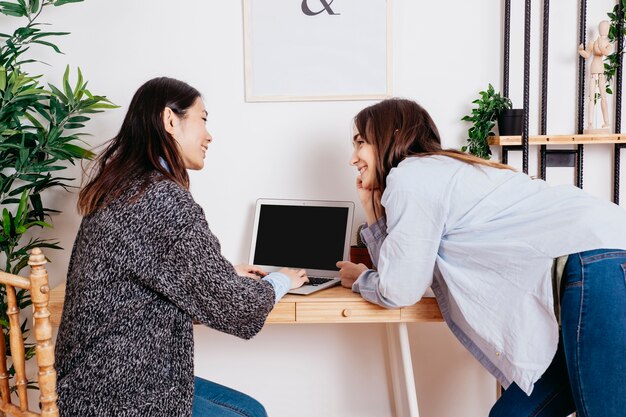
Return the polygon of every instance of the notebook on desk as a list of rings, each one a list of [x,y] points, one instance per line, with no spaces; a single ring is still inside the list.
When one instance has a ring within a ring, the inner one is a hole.
[[[330,201],[262,199],[258,199],[256,205],[255,216],[249,260],[250,264],[257,265],[269,272],[277,271],[283,267],[305,269],[311,282],[297,289],[291,290],[288,293],[306,295],[339,284],[339,271],[335,265],[337,261],[348,259],[349,253],[354,206],[353,202]]]

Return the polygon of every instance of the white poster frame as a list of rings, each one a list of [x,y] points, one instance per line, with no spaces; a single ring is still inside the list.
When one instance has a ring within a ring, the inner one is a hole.
[[[340,100],[364,100],[390,98],[392,89],[391,22],[391,0],[243,0],[245,65],[245,98],[247,102]]]

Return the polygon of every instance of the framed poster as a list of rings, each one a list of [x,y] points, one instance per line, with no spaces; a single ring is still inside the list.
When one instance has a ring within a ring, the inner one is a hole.
[[[391,0],[244,0],[245,74],[246,101],[290,101],[379,99],[391,96]]]

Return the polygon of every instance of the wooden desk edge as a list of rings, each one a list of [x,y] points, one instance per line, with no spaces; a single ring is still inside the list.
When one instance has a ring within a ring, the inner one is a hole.
[[[365,323],[380,322],[384,323],[403,322],[439,322],[444,321],[435,298],[424,298],[412,306],[401,308],[399,314],[377,318],[376,311],[391,312],[395,310],[387,310],[365,301],[357,294],[348,289],[341,287],[334,287],[309,296],[287,295],[280,300],[268,317],[267,324],[334,323]],[[305,322],[297,319],[298,305],[310,312],[320,306],[338,304],[349,310],[352,306],[358,306],[362,311],[367,310],[368,314],[364,317],[330,318],[326,315],[321,315],[317,321],[314,313],[309,313]],[[65,283],[54,288],[50,293],[49,309],[51,314],[51,322],[53,327],[59,326],[62,313],[65,290]]]

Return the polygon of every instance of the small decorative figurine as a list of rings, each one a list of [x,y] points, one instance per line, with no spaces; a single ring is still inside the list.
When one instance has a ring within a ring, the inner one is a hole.
[[[606,77],[604,73],[604,66],[603,59],[612,52],[612,46],[608,38],[610,23],[605,20],[600,22],[598,27],[599,33],[595,41],[589,42],[586,50],[583,44],[579,45],[578,51],[581,56],[586,59],[593,55],[593,58],[590,66],[588,95],[589,99],[588,112],[588,120],[587,127],[582,133],[610,133],[610,128],[608,106],[606,96]],[[597,101],[597,95],[598,93],[602,112],[603,120],[602,128],[595,128],[595,105]]]

